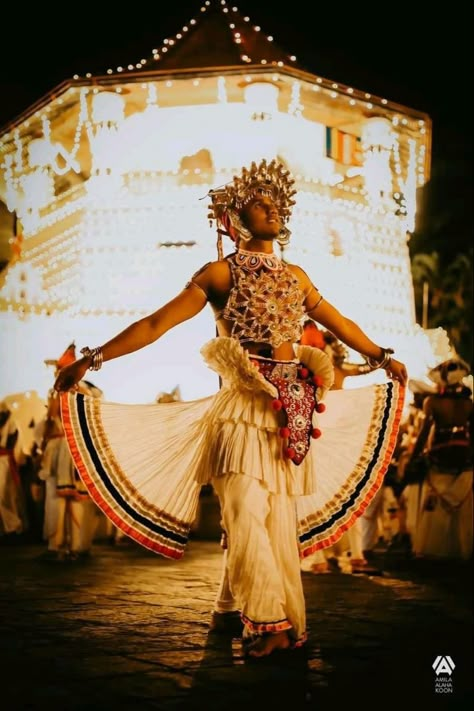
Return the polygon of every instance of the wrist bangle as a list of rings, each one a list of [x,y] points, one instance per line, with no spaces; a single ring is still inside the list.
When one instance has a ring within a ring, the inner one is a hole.
[[[382,368],[383,369],[387,368],[391,360],[391,355],[395,351],[391,348],[382,348],[382,357],[378,362],[375,358],[366,357],[366,361],[369,366],[373,369],[378,369]]]
[[[80,352],[83,356],[91,358],[91,363],[89,367],[90,370],[97,371],[101,369],[103,362],[103,356],[102,347],[98,347],[91,349],[88,347],[83,347]]]

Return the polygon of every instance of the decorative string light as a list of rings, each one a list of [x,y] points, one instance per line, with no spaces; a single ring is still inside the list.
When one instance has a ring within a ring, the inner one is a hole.
[[[413,227],[417,188],[424,183],[429,164],[430,123],[419,114],[322,77],[302,77],[291,69],[295,56],[276,61],[256,50],[253,58],[242,53],[242,74],[220,72],[219,76],[198,70],[188,76],[159,73],[159,59],[180,43],[197,21],[193,18],[177,35],[164,39],[152,55],[157,72],[132,81],[122,66],[87,85],[80,79],[13,130],[0,137],[0,167],[5,183],[8,208],[17,212],[24,232],[24,248],[16,269],[8,269],[8,291],[0,290],[0,311],[34,321],[48,313],[65,313],[79,324],[108,317],[140,317],[156,306],[157,295],[173,297],[174,273],[190,272],[215,256],[200,201],[210,188],[226,181],[258,152],[283,158],[295,174],[299,193],[292,224],[293,238],[289,252],[302,253],[313,279],[330,298],[335,285],[359,277],[354,316],[372,333],[401,344],[413,334],[413,308],[406,235]],[[222,8],[239,53],[248,46],[248,36],[271,49],[273,38],[222,2]],[[361,142],[360,161],[342,154],[330,155],[326,147],[328,130]],[[128,66],[135,75],[146,64],[145,58]],[[69,141],[62,125],[66,105]],[[379,134],[368,128],[378,123],[386,127]],[[256,116],[271,117],[271,122],[253,120]],[[344,131],[344,125],[352,126],[353,135]],[[28,289],[21,291],[27,273]]]

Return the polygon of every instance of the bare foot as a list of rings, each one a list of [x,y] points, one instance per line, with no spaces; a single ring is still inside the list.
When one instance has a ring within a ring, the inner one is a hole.
[[[290,648],[290,640],[286,631],[275,634],[269,634],[260,637],[249,645],[245,653],[253,657],[260,657],[267,656],[276,650],[282,650]]]

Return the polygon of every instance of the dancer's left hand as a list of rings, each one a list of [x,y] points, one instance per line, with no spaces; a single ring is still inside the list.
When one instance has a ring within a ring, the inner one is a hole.
[[[407,384],[408,376],[407,371],[405,365],[401,362],[395,359],[391,358],[389,363],[385,369],[388,376],[390,379],[400,382],[400,384],[404,386]]]

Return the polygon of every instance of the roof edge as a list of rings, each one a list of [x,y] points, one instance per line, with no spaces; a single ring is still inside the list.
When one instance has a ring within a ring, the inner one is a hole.
[[[321,77],[310,72],[286,65],[281,66],[254,64],[244,66],[240,65],[227,65],[219,67],[142,71],[138,74],[134,72],[123,72],[118,75],[96,75],[89,77],[79,77],[66,80],[57,85],[20,113],[13,119],[0,127],[0,137],[12,131],[55,98],[59,97],[72,88],[79,87],[91,87],[116,85],[118,83],[141,83],[146,80],[171,79],[190,77],[219,76],[223,74],[232,75],[249,73],[254,74],[267,74],[271,72],[282,74],[312,83],[317,82],[319,86],[332,89],[342,93],[351,88],[351,97],[360,97],[364,95],[365,102],[369,100],[364,91],[338,82],[336,90],[333,80]],[[431,126],[432,121],[429,114],[409,106],[370,94],[370,103],[378,105],[383,108],[409,115],[424,121]]]

